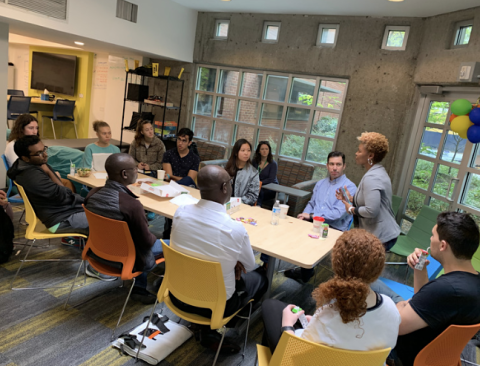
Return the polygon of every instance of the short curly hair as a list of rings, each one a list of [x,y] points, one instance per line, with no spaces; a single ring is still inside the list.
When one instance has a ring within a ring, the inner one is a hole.
[[[332,251],[332,265],[334,273],[334,277],[321,285],[313,291],[312,296],[316,301],[318,307],[330,304],[334,300],[333,307],[339,311],[342,321],[346,324],[353,321],[358,321],[367,311],[366,299],[370,289],[369,285],[378,279],[384,268],[385,256],[385,250],[383,245],[377,237],[370,233],[362,229],[354,229],[344,232],[337,240]]]
[[[389,143],[387,138],[383,135],[379,133],[375,132],[363,132],[357,139],[362,143],[363,143],[368,151],[369,152],[374,154],[373,163],[380,163],[384,158],[389,151]]]

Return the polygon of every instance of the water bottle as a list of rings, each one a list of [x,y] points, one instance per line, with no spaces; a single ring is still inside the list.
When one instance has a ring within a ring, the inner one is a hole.
[[[272,217],[271,224],[273,225],[277,225],[279,224],[280,212],[280,205],[279,200],[276,200],[272,210]]]

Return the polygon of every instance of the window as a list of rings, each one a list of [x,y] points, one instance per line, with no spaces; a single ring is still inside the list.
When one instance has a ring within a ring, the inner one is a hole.
[[[319,27],[316,45],[323,47],[335,47],[337,39],[339,28],[339,24],[320,24]]]
[[[221,40],[226,40],[228,36],[228,33],[230,20],[216,20],[215,25],[215,30],[214,39]]]
[[[335,148],[348,85],[347,80],[308,75],[289,74],[202,65],[198,67],[193,102],[192,127],[196,139],[216,142],[231,148],[237,139],[244,138],[251,142],[255,150],[259,141],[270,141],[273,155],[283,158],[294,159],[300,162],[307,162],[315,166],[314,179],[325,178],[327,154]]]
[[[264,22],[263,32],[262,37],[262,42],[267,43],[276,43],[278,42],[281,23],[279,22]]]
[[[406,48],[410,27],[408,26],[387,26],[385,30],[384,36],[382,44],[382,49],[404,51]]]
[[[467,20],[469,21],[464,21],[456,23],[454,30],[454,35],[451,48],[460,48],[468,46],[473,26],[473,20]]]

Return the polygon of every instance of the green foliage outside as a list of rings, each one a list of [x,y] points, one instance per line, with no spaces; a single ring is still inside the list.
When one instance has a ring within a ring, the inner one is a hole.
[[[445,124],[449,109],[449,102],[443,102],[433,101],[435,102],[431,102],[429,113],[427,118],[427,122],[431,123],[440,124]]]
[[[327,103],[323,104],[319,102],[317,103],[317,107],[336,109],[340,109],[341,107],[341,100],[339,96],[332,96],[326,95],[322,98],[327,99]],[[305,93],[299,93],[298,101],[305,105],[311,106],[313,102],[313,96]]]
[[[405,35],[405,31],[390,31],[388,36],[387,45],[389,47],[402,47]]]

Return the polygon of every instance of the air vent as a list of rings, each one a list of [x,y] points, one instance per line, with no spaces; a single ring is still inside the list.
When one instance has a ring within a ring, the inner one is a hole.
[[[137,19],[138,5],[129,2],[124,0],[117,0],[116,18],[117,17],[132,22],[137,23]]]
[[[67,8],[67,0],[6,0],[9,5],[21,8],[40,14],[48,16],[54,18],[59,19],[66,20]]]

